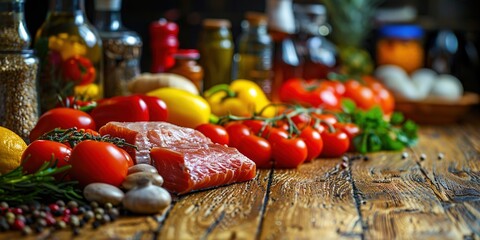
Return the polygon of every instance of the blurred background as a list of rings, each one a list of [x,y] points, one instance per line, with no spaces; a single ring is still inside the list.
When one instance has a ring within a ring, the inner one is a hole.
[[[418,24],[425,30],[426,34],[422,41],[427,61],[429,52],[439,45],[441,41],[456,41],[456,47],[448,49],[449,66],[447,66],[449,73],[460,78],[466,91],[480,92],[480,66],[479,61],[480,37],[480,17],[477,0],[428,0],[424,1],[406,0],[389,0],[379,2],[378,8],[375,14],[373,26],[361,44],[375,57],[375,43],[377,39],[377,26],[386,22],[396,22],[400,21]],[[179,24],[179,37],[180,48],[197,48],[199,34],[202,28],[201,23],[204,18],[226,18],[232,22],[232,32],[234,41],[238,41],[238,37],[241,32],[240,25],[246,11],[252,11],[264,12],[266,8],[266,0],[246,1],[198,0],[123,0],[122,9],[123,22],[125,26],[137,32],[142,38],[144,45],[142,53],[141,68],[143,72],[149,71],[151,60],[149,36],[148,28],[150,23],[164,17]],[[45,18],[48,8],[48,0],[28,0],[25,7],[27,25],[33,37]],[[85,0],[87,17],[92,23],[94,14],[93,0]],[[316,1],[294,0],[293,3],[322,3],[321,0]],[[331,18],[331,13],[327,12],[327,23]]]

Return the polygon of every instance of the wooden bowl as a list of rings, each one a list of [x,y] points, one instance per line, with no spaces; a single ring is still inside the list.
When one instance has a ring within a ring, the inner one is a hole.
[[[475,104],[479,103],[479,95],[471,92],[466,92],[460,100],[456,101],[451,101],[435,97],[429,97],[421,101],[414,101],[397,98],[395,104],[395,110],[403,113],[405,117],[414,121],[420,124],[449,124],[454,123],[461,119],[470,109]]]

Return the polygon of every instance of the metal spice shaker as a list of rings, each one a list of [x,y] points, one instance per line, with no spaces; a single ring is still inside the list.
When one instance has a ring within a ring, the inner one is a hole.
[[[129,81],[140,74],[140,60],[142,48],[142,39],[137,33],[124,27],[121,18],[121,0],[95,0],[95,19],[94,24],[98,31],[103,43],[104,63],[104,97],[109,97],[123,95],[129,95],[130,93],[127,86]]]
[[[28,135],[38,121],[39,111],[37,87],[37,79],[39,62],[32,50],[28,49],[31,39],[27,29],[24,17],[24,0],[0,0],[0,125],[9,129],[21,136],[24,140],[28,141]]]

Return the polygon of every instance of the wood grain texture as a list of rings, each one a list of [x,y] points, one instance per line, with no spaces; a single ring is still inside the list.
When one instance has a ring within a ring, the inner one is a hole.
[[[180,198],[175,204],[170,212],[161,230],[160,239],[252,239],[256,235],[261,218],[262,209],[265,199],[266,192],[270,174],[270,170],[260,170],[254,180],[244,183],[233,184],[228,186],[191,194]]]
[[[349,173],[339,166],[339,160],[329,160],[323,159],[307,163],[294,170],[275,170],[272,181],[270,195],[262,225],[260,239],[337,239],[341,238],[350,239],[360,239],[361,228],[360,219],[356,208],[351,185],[349,179]]]

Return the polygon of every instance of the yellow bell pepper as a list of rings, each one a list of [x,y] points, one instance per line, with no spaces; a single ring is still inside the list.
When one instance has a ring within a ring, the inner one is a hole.
[[[204,92],[204,96],[211,107],[212,113],[218,116],[224,116],[229,114],[248,117],[261,112],[261,116],[268,117],[273,117],[275,113],[275,108],[267,108],[263,110],[270,102],[261,88],[254,82],[243,79],[238,79],[233,81],[230,85],[224,84],[216,85]]]
[[[207,101],[202,97],[180,89],[166,87],[164,88],[160,88],[147,93],[146,95],[158,97],[166,103],[168,114],[167,121],[174,124],[185,127],[194,128],[199,125],[204,123],[208,123],[210,119],[211,110]]]

